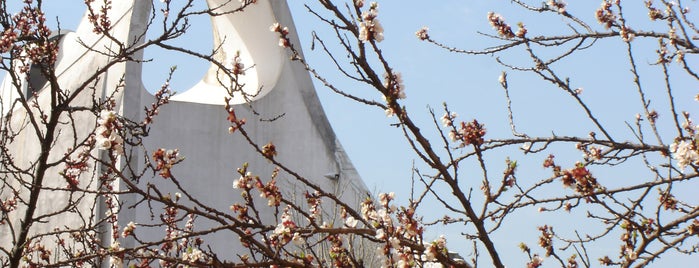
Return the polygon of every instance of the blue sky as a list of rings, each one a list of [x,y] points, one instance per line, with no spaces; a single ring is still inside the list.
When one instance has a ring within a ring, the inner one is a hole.
[[[428,107],[433,108],[438,116],[442,116],[442,103],[447,101],[451,110],[458,113],[461,120],[477,119],[486,125],[488,132],[486,138],[506,138],[511,136],[507,120],[505,95],[498,82],[498,77],[505,68],[495,62],[495,56],[469,56],[450,53],[418,40],[413,33],[423,26],[428,26],[432,37],[455,47],[477,50],[501,43],[477,33],[495,34],[485,18],[489,11],[500,12],[513,27],[520,20],[527,26],[530,35],[569,33],[568,22],[554,15],[524,12],[509,1],[471,1],[444,0],[440,1],[380,1],[379,18],[385,29],[385,40],[379,44],[395,70],[401,72],[405,81],[407,97],[404,104],[429,137],[436,138],[438,134],[429,117]],[[410,192],[411,167],[417,159],[403,137],[400,129],[390,126],[397,119],[385,117],[383,111],[347,100],[315,84],[327,115],[339,139],[368,186],[377,192],[396,192],[400,200],[405,201]],[[553,67],[571,78],[571,84],[584,89],[582,96],[618,140],[634,140],[624,122],[632,123],[637,113],[643,113],[637,95],[631,85],[632,80],[620,40],[602,40],[595,46]],[[584,135],[596,130],[571,97],[531,75],[507,71],[516,120],[520,131],[533,135]],[[341,77],[320,50],[310,51],[310,34],[312,30],[329,41],[334,35],[326,28],[319,28],[320,23],[305,11],[304,1],[289,0],[306,58],[323,74],[347,91],[379,100],[380,96],[367,87],[349,82]],[[535,227],[545,222],[566,226],[571,225],[556,214],[549,218],[530,207],[515,215],[512,222],[496,236],[498,247],[506,253],[506,261],[518,268],[526,256],[516,249],[519,242],[526,241],[535,249],[536,239]],[[157,88],[166,76],[169,66],[178,64],[178,73],[172,83],[177,91],[181,91],[195,84],[203,74],[206,66],[173,55],[145,65],[144,82],[149,89]],[[487,154],[492,175],[502,170],[506,156],[520,162],[521,180],[535,181],[549,175],[540,165],[548,153],[525,156],[516,150]],[[656,41],[636,40],[634,45],[638,52],[644,82],[648,88],[663,87],[656,68],[649,65],[655,60]],[[81,1],[50,0],[45,2],[50,19],[59,13],[62,28],[74,29],[82,14]],[[676,90],[678,105],[693,114],[699,113],[692,97],[696,94],[697,82],[678,75],[672,82]],[[593,18],[600,1],[570,1],[569,11],[583,19],[596,30],[604,30]],[[209,50],[210,41],[199,41],[207,38],[207,20],[203,18],[194,22],[192,35],[178,42],[186,46],[201,47],[203,52]],[[657,29],[662,25],[650,23],[640,3],[636,9],[629,4],[626,10],[632,24]],[[559,164],[569,166],[582,157],[571,145],[555,147]],[[459,237],[459,228],[438,228],[448,234],[449,246],[466,253],[472,244]],[[668,103],[662,94],[649,94],[656,109],[661,112],[660,126],[669,129],[670,117],[663,109]],[[640,174],[633,167],[639,163],[630,163],[622,170],[604,170],[611,180],[626,180]],[[499,55],[506,62],[529,64],[521,49]],[[474,197],[479,195],[480,172],[474,168],[472,174],[465,172],[464,176],[473,178]],[[618,251],[617,239],[609,248],[596,248],[616,258]],[[663,133],[666,144],[675,137],[669,132]],[[428,174],[433,173],[419,163],[416,167]],[[427,217],[440,217],[431,211],[423,210]],[[158,55],[156,51],[148,50],[145,56]],[[436,237],[440,232],[431,232],[427,235]],[[572,193],[561,188],[552,190]],[[569,215],[569,219],[581,215]]]

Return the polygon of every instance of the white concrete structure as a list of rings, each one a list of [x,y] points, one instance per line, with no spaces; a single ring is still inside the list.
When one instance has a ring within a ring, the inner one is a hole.
[[[240,95],[234,99],[237,116],[248,120],[245,127],[256,141],[262,144],[271,141],[276,145],[278,153],[277,159],[328,191],[334,192],[345,200],[353,202],[366,196],[367,189],[334,135],[315,92],[310,76],[302,66],[289,60],[288,52],[279,47],[276,34],[269,31],[270,24],[279,22],[290,29],[292,41],[299,47],[287,1],[275,0],[259,0],[244,12],[212,18],[214,44],[221,47],[217,59],[228,60],[238,50],[246,66],[253,66],[243,78],[249,94],[258,93],[250,103],[261,115],[255,115]],[[146,149],[178,148],[186,160],[175,168],[174,172],[188,190],[202,202],[223,211],[239,199],[239,193],[230,187],[238,176],[234,170],[247,161],[251,171],[262,176],[270,175],[274,167],[268,161],[257,154],[240,135],[228,133],[227,115],[222,106],[225,91],[217,79],[218,67],[212,66],[200,82],[190,90],[176,96],[160,111],[145,142]],[[64,36],[56,68],[61,87],[68,89],[77,87],[98,69],[110,68],[101,78],[96,90],[98,97],[111,95],[123,77],[124,89],[116,94],[119,115],[139,121],[143,117],[143,108],[152,104],[153,96],[143,87],[140,62],[129,62],[108,66],[109,56],[95,52],[118,48],[112,41],[92,32],[93,28],[86,15],[77,30]],[[153,2],[137,0],[113,1],[112,18],[114,36],[127,44],[141,43],[145,32]],[[208,238],[206,242],[216,249],[229,256],[242,249],[231,232]],[[146,206],[135,209],[124,209],[119,216],[121,226],[130,221],[141,223],[153,220]],[[47,193],[40,198],[41,213],[61,208],[61,199],[68,193]],[[27,162],[40,151],[40,147],[30,138],[16,140],[13,145],[27,156]],[[3,115],[8,112],[17,93],[6,78],[1,87]],[[56,226],[78,226],[83,219],[62,218],[57,221],[33,227],[37,233],[50,230]],[[78,119],[76,136],[83,139],[94,130],[94,117],[89,116]],[[285,175],[281,175],[280,188],[287,193],[303,193],[303,188],[290,181],[284,181]],[[56,149],[61,150],[70,146],[71,134],[60,137]],[[143,159],[150,155],[138,155],[130,162],[136,169],[143,168]],[[207,0],[211,8],[222,4],[239,5],[239,1]],[[39,93],[39,105],[47,105],[49,100],[46,91]],[[65,180],[46,180],[58,187],[64,186]],[[89,203],[79,208],[88,211],[94,208],[94,203]],[[91,103],[91,96],[84,96],[78,103]],[[121,200],[127,206],[134,201],[125,196]],[[258,120],[283,115],[272,122]],[[140,183],[164,181],[158,177]],[[88,180],[82,183],[94,186],[97,182]],[[0,235],[6,236],[9,230],[2,229]],[[226,11],[234,7],[224,6],[219,10]],[[58,177],[56,170],[49,176]],[[162,232],[154,235],[162,237]],[[135,57],[142,57],[142,52]]]

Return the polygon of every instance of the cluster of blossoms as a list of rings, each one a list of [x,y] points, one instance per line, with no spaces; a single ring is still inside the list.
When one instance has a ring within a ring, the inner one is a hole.
[[[442,122],[445,127],[452,127],[448,134],[450,139],[455,142],[462,142],[458,147],[463,147],[469,145],[479,146],[484,143],[484,138],[486,131],[483,124],[481,124],[476,120],[466,123],[462,121],[458,130],[454,125],[453,119],[457,116],[454,112],[451,114],[445,114],[442,118]]]
[[[620,30],[620,36],[621,36],[623,41],[626,42],[630,42],[635,38],[635,34],[634,31],[625,25],[622,25],[621,29]]]
[[[378,3],[372,2],[370,5],[369,10],[362,12],[361,17],[361,21],[359,24],[359,34],[358,39],[363,42],[373,41],[380,42],[384,39],[384,30],[382,26],[377,17],[378,15]]]
[[[118,217],[118,213],[120,209],[120,203],[115,194],[105,194],[105,204],[107,209],[105,210],[106,222],[111,226],[112,240],[112,244],[109,250],[112,263],[120,264],[123,260],[123,253],[118,240],[120,235],[119,230]],[[109,190],[113,190],[114,186],[110,184],[108,188]]]
[[[279,46],[281,47],[285,47],[285,48],[290,46],[290,40],[288,37],[289,31],[288,27],[282,27],[282,25],[278,23],[274,23],[270,28],[270,31],[279,33],[280,37],[279,42]]]
[[[543,168],[552,168],[555,176],[560,176],[564,187],[574,187],[575,191],[583,195],[587,196],[586,201],[592,201],[596,190],[602,190],[603,188],[597,181],[597,180],[585,166],[585,165],[579,162],[576,163],[574,168],[564,170],[559,166],[555,164],[553,155],[549,155],[545,160],[543,164]],[[566,209],[568,212],[570,208],[566,205]]]
[[[649,13],[648,11],[649,18],[653,21],[660,19],[664,19],[665,17],[662,11],[652,6],[652,1],[647,1],[645,2],[647,9],[648,7]]]
[[[270,142],[263,146],[262,150],[262,154],[269,159],[270,159],[274,158],[277,154],[276,147],[272,142]]]
[[[569,257],[567,261],[568,262],[566,268],[578,268],[579,266],[576,259],[577,259],[577,255],[575,254],[574,254]]]
[[[666,42],[661,40],[659,43],[660,47],[656,52],[658,56],[658,61],[657,59],[656,64],[664,64],[672,62],[672,59],[675,58],[678,63],[682,63],[684,60],[684,52],[681,50],[675,50],[674,53],[669,50]],[[668,31],[668,39],[670,40],[670,44],[676,45],[678,38],[675,27],[671,27]]]
[[[241,175],[241,177],[233,182],[233,188],[235,189],[239,189],[248,190],[252,189],[255,182],[259,180],[259,177],[253,176],[251,172],[247,172],[243,175]]]
[[[111,22],[109,18],[108,11],[112,8],[111,4],[111,0],[102,1],[104,4],[100,8],[99,13],[95,13],[95,9],[91,7],[95,0],[85,0],[85,3],[89,5],[88,12],[89,12],[88,17],[89,21],[93,24],[93,32],[96,33],[108,32],[112,26]]]
[[[196,248],[191,248],[190,246],[182,255],[182,260],[186,262],[197,264],[206,263],[207,261],[207,256],[200,250]],[[185,266],[185,268],[189,267],[190,266]]]
[[[628,260],[635,260],[638,258],[638,254],[635,250],[636,245],[637,241],[638,231],[644,231],[640,229],[641,225],[625,220],[619,225],[625,232],[621,235],[620,239],[623,243],[620,248],[620,257],[624,258]]]
[[[376,229],[375,238],[383,242],[376,249],[377,256],[381,256],[381,267],[409,267],[417,263],[423,263],[429,267],[434,266],[439,256],[446,256],[447,251],[446,246],[446,240],[443,236],[428,244],[424,244],[424,251],[417,251],[409,245],[412,243],[421,244],[423,231],[423,228],[415,217],[415,212],[414,207],[402,208],[398,208],[390,203],[395,197],[395,193],[380,193],[379,198],[380,207],[378,210],[372,200],[368,199],[361,204],[361,214],[363,219],[371,226]],[[356,220],[351,217],[345,217],[345,223],[348,227],[356,225]],[[395,214],[396,220],[391,216]]]
[[[276,185],[276,181],[274,178],[265,185],[258,176],[253,176],[251,172],[245,172],[238,180],[234,181],[233,186],[234,189],[240,189],[244,190],[244,195],[247,195],[249,191],[253,189],[253,187],[260,191],[260,197],[266,198],[268,202],[267,205],[270,206],[278,206],[281,202],[282,197],[281,193]]]
[[[119,155],[123,154],[123,140],[118,131],[123,127],[120,121],[119,121],[115,112],[111,110],[102,110],[97,121],[97,127],[94,132],[96,144],[96,148],[102,150],[109,150],[115,155]]]
[[[620,239],[623,243],[620,248],[620,257],[624,258],[628,260],[634,260],[638,258],[638,254],[635,250],[637,242],[638,234],[640,232],[649,235],[656,231],[655,227],[654,229],[655,221],[652,219],[646,219],[644,218],[638,223],[627,220],[624,220],[619,226],[625,231],[620,237]]]
[[[382,260],[382,267],[391,267],[394,265],[400,267],[405,262],[402,257],[413,258],[412,254],[403,254],[404,250],[400,243],[400,234],[397,233],[393,220],[390,214],[398,209],[394,206],[389,204],[394,197],[394,193],[381,193],[379,196],[382,208],[378,210],[371,199],[366,199],[361,205],[361,214],[365,221],[369,222],[370,225],[376,228],[375,238],[385,243],[376,248],[376,256],[383,256]]]
[[[588,169],[586,169],[582,163],[576,163],[576,167],[568,170],[564,170],[562,175],[562,179],[564,186],[569,187],[575,186],[575,190],[580,193],[586,195],[594,195],[595,190],[600,189],[601,187],[595,178],[591,174]]]
[[[332,261],[333,267],[353,267],[353,263],[355,263],[352,258],[353,258],[351,253],[344,244],[343,240],[344,240],[342,236],[338,234],[331,234],[326,238],[331,245],[329,251]]]
[[[131,220],[123,230],[121,235],[125,238],[134,234],[134,230],[136,229],[136,226],[134,222],[132,221]]]
[[[341,218],[344,219],[344,225],[347,227],[351,228],[355,228],[359,222],[356,218],[348,214],[345,208],[343,207],[341,207],[340,214]]]
[[[595,160],[600,160],[603,156],[602,149],[597,147],[584,144],[580,143],[578,143],[575,148],[583,152],[583,157],[586,161]]]
[[[608,255],[598,259],[601,265],[607,266],[611,266],[615,264]]]
[[[154,117],[158,115],[160,107],[168,103],[169,103],[169,99],[173,94],[170,88],[169,80],[161,86],[161,88],[154,94],[155,102],[151,104],[151,107],[145,109],[145,118],[142,123],[144,126],[153,122]],[[172,67],[170,72],[174,72],[176,68]]]
[[[20,72],[24,72],[28,71],[28,67],[30,64],[37,64],[42,63],[47,65],[53,65],[57,59],[58,51],[58,41],[51,41],[47,39],[39,42],[31,43],[22,47],[24,55],[23,64],[20,68]]]
[[[164,148],[160,148],[153,153],[153,158],[156,165],[154,168],[156,172],[157,170],[160,176],[166,179],[172,177],[171,169],[175,165],[185,159],[179,156],[179,152],[178,149],[168,150],[162,149]]]
[[[518,22],[517,24],[518,26],[518,30],[515,34],[516,36],[520,38],[524,38],[526,35],[528,31],[525,26],[522,22]]]
[[[694,140],[679,140],[670,145],[669,149],[672,154],[672,156],[677,162],[678,167],[682,170],[687,166],[691,164],[699,164],[699,153],[697,153],[697,147]]]
[[[493,12],[489,12],[487,16],[488,20],[491,25],[497,32],[499,36],[510,39],[515,37],[515,33],[513,32],[511,28],[504,20],[502,16],[498,14]]]
[[[436,261],[439,255],[446,255],[448,252],[446,246],[446,239],[444,235],[441,235],[439,238],[426,245],[425,244],[425,249],[423,257],[422,255],[422,260],[432,262]]]
[[[315,191],[314,193],[305,192],[305,198],[308,205],[309,214],[308,219],[309,217],[309,221],[315,221],[315,220],[320,218],[322,212],[321,201],[321,194],[319,191]]]
[[[539,226],[538,229],[541,233],[539,237],[539,241],[538,242],[539,246],[546,250],[546,257],[551,256],[553,253],[553,241],[554,235],[553,228],[547,225],[543,225],[545,226]]]
[[[387,89],[389,97],[384,96],[385,99],[388,100],[388,98],[395,99],[405,99],[406,97],[405,90],[405,86],[403,82],[402,76],[400,72],[393,72],[390,74],[384,74],[384,82],[383,86]]]
[[[108,249],[110,254],[110,262],[113,266],[118,267],[122,267],[123,265],[124,253],[124,249],[120,244],[119,240],[114,240]]]
[[[454,120],[457,116],[458,118],[458,114],[454,112],[450,113],[445,113],[441,118],[442,125],[445,127],[452,127],[454,124]]]
[[[114,193],[116,186],[116,181],[111,175],[111,171],[107,171],[100,176],[100,181],[103,193],[104,204],[106,209],[105,214],[106,222],[110,224],[112,231],[112,239],[116,241],[119,237],[118,214],[120,209],[120,205],[119,201],[117,197]],[[78,240],[83,238],[76,235]],[[77,233],[80,235],[80,232]]]
[[[24,260],[29,263],[28,267],[38,267],[48,264],[51,259],[52,251],[48,249],[42,244],[37,240],[32,246],[28,243],[25,249],[25,253]],[[45,264],[41,265],[42,261]]]
[[[164,242],[159,246],[163,253],[167,254],[171,253],[175,251],[175,240],[179,235],[177,224],[178,216],[178,208],[171,206],[166,207],[164,212],[161,216],[161,219],[166,226],[165,233]]]
[[[403,82],[402,76],[400,72],[391,72],[391,74],[384,74],[384,81],[383,85],[387,91],[382,97],[385,102],[389,104],[389,106],[385,112],[388,117],[392,116],[398,112],[395,108],[391,107],[391,102],[398,99],[406,99],[405,86]]]
[[[6,53],[15,48],[15,44],[13,44],[17,41],[18,35],[12,28],[6,28],[0,37],[0,53]]]
[[[66,154],[65,168],[59,174],[68,182],[67,188],[72,190],[76,190],[79,184],[79,176],[84,172],[88,170],[90,166],[89,164],[90,154],[88,148],[90,147],[84,147],[85,149],[78,153],[76,157],[72,157]]]
[[[549,8],[553,9],[562,14],[565,13],[566,13],[566,6],[567,6],[565,2],[560,0],[549,0],[546,4],[550,7]]]
[[[165,235],[160,245],[161,255],[172,257],[179,256],[182,261],[187,262],[192,265],[197,265],[202,266],[206,264],[211,264],[211,260],[208,255],[201,251],[200,248],[204,242],[199,236],[191,240],[191,236],[194,231],[194,221],[196,217],[192,214],[187,215],[188,219],[183,229],[177,226],[181,218],[178,215],[178,209],[173,206],[167,206],[164,212],[160,217],[165,227]],[[160,267],[183,267],[183,266],[162,258],[159,262]],[[178,192],[172,201],[176,203],[181,198]]]
[[[199,249],[203,243],[203,241],[200,237],[196,237],[191,240],[187,235],[191,234],[194,230],[194,221],[196,216],[192,214],[188,214],[188,219],[186,223],[184,228],[183,233],[187,234],[180,239],[180,243],[178,245],[178,249],[181,255],[181,259],[184,261],[194,265],[211,264],[211,260],[208,255]],[[183,268],[188,268],[191,266],[187,265]],[[181,267],[180,265],[175,267]]]
[[[276,185],[276,180],[274,179],[270,180],[268,183],[263,185],[261,181],[257,180],[256,186],[260,192],[260,197],[266,198],[268,202],[267,205],[270,206],[279,206],[281,202],[282,196],[279,189]]]
[[[526,267],[529,268],[537,268],[541,266],[543,264],[543,260],[538,254],[534,254],[530,261],[531,262],[528,262]]]
[[[118,241],[119,235],[118,215],[119,207],[119,201],[115,195],[110,195],[105,198],[105,202],[107,209],[105,213],[106,219],[110,225],[112,230],[112,238],[115,242]]]
[[[423,41],[428,39],[430,38],[428,32],[429,28],[425,26],[426,27],[423,27],[414,34],[418,37],[418,39]]]
[[[516,169],[518,166],[517,161],[510,160],[509,157],[505,159],[506,168],[503,172],[502,182],[503,190],[507,190],[507,187],[511,187],[515,185],[516,181],[515,173]],[[486,193],[486,198],[491,199],[487,197],[492,197],[491,193]],[[484,181],[484,184],[487,185],[487,182]],[[489,188],[488,191],[490,191]]]
[[[665,210],[677,210],[678,200],[671,193],[667,192],[660,191],[660,196],[659,200]]]
[[[538,243],[540,247],[541,247],[546,251],[545,256],[548,257],[554,254],[553,242],[553,238],[556,236],[553,230],[553,228],[547,225],[537,227],[537,229],[541,232]],[[537,268],[542,266],[544,259],[537,254],[531,254],[531,249],[524,243],[520,243],[519,248],[530,256],[530,261],[526,265],[527,268]],[[579,266],[576,259],[578,255],[574,254],[567,259],[567,264],[563,267],[570,268],[578,268]]]
[[[21,49],[28,60],[34,63],[40,63],[52,64],[56,61],[58,45],[56,41],[48,41],[52,31],[45,24],[46,19],[44,14],[40,9],[30,6],[31,2],[25,2],[26,6],[18,13],[12,17],[13,25],[3,25],[6,26],[0,38],[0,53],[5,53],[15,49]],[[21,45],[15,44],[21,40],[33,40],[25,45]],[[25,66],[20,70],[24,72],[29,68]],[[29,65],[26,61],[25,65]]]
[[[615,24],[617,17],[611,9],[612,5],[612,3],[608,0],[604,0],[606,1],[603,1],[599,9],[598,8],[595,14],[595,15],[599,23],[602,24],[608,29],[612,27]]]
[[[228,114],[227,119],[230,123],[231,125],[228,130],[229,130],[229,133],[233,133],[236,131],[246,123],[246,119],[245,118],[239,119],[237,117],[234,108],[229,104],[230,102],[230,98],[226,97],[225,98],[225,108]]]
[[[245,75],[245,66],[242,62],[242,60],[240,56],[240,51],[236,51],[236,52],[233,57],[233,58],[228,61],[228,66],[231,71],[231,73],[235,76]]]
[[[193,232],[194,226],[194,222],[196,218],[196,216],[195,215],[191,213],[187,215],[188,218],[185,224],[185,227],[183,231],[186,234],[190,234]],[[184,236],[180,241],[179,246],[179,250],[188,248],[190,240],[187,236]],[[194,241],[195,245],[197,246],[201,245],[202,241],[201,239],[197,237]],[[176,193],[176,199],[179,199],[179,193]]]
[[[250,196],[250,191],[256,189],[260,192],[259,196],[263,198],[267,199],[267,205],[276,207],[280,205],[282,200],[282,195],[276,183],[277,169],[273,174],[272,178],[268,183],[263,183],[259,176],[255,176],[250,172],[247,171],[247,163],[243,167],[237,170],[240,175],[239,179],[235,180],[233,183],[233,188],[242,190],[241,195],[245,201],[251,201]],[[233,211],[238,213],[238,218],[242,221],[249,221],[251,220],[247,214],[248,208],[245,206],[238,204],[234,204],[229,208]]]
[[[7,216],[3,215],[13,211],[17,208],[17,201],[18,195],[13,195],[12,197],[7,199],[0,202],[0,210],[3,214],[0,214],[0,225],[2,225],[6,223],[5,221],[6,217]]]
[[[298,246],[304,245],[302,244],[305,243],[305,239],[297,232],[295,230],[297,227],[296,223],[293,220],[290,213],[291,207],[287,206],[284,210],[281,216],[281,222],[277,225],[272,234],[269,242],[272,246],[279,247],[283,246],[291,242]]]
[[[691,225],[687,227],[687,233],[691,235],[698,235],[699,233],[699,220],[695,219],[694,219]]]
[[[666,7],[664,12],[654,7],[653,6],[653,0],[645,0],[645,4],[649,11],[648,13],[649,17],[652,21],[658,20],[662,20],[671,19],[676,12],[673,9],[673,7],[678,6],[677,2],[673,1],[667,2],[662,2]],[[681,14],[686,14],[690,12],[690,7],[685,7],[680,10]]]
[[[699,156],[697,144],[699,140],[699,126],[694,125],[687,111],[682,114],[685,120],[682,125],[682,129],[688,133],[689,138],[678,138],[669,146],[669,150],[681,170],[684,170],[685,167],[691,164],[699,164]]]

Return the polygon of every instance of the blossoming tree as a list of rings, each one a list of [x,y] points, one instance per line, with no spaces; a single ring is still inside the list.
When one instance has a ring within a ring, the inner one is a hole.
[[[364,266],[405,267],[539,266],[586,267],[606,266],[640,267],[698,252],[699,217],[695,190],[699,164],[699,129],[691,120],[687,88],[676,88],[680,81],[698,81],[693,58],[699,51],[695,44],[698,34],[687,2],[649,1],[642,3],[605,0],[592,10],[570,8],[564,1],[509,1],[525,15],[549,14],[565,27],[553,34],[528,28],[526,18],[513,29],[513,24],[495,11],[482,15],[494,28],[480,37],[494,39],[494,47],[472,50],[453,47],[432,36],[428,28],[417,29],[416,38],[458,56],[499,55],[495,59],[504,70],[498,79],[507,116],[501,119],[511,131],[494,136],[480,118],[460,120],[469,110],[452,100],[439,111],[428,110],[432,121],[421,125],[407,105],[412,89],[381,46],[391,31],[383,28],[379,3],[358,0],[345,2],[321,0],[307,8],[335,37],[332,42],[313,34],[313,44],[334,63],[336,69],[319,71],[303,55],[284,24],[272,24],[270,30],[279,36],[278,44],[330,91],[377,110],[377,116],[391,118],[418,161],[413,178],[394,178],[414,184],[407,203],[399,203],[395,193],[379,193],[356,206],[347,203],[327,189],[323,189],[278,160],[279,149],[273,141],[259,143],[248,132],[245,122],[229,102],[245,85],[236,82],[246,73],[246,63],[236,56],[225,63],[215,57],[167,45],[182,34],[190,16],[218,15],[216,8],[196,9],[189,0],[183,6],[167,0],[152,4],[154,14],[164,15],[164,33],[144,44],[125,43],[110,55],[113,63],[127,62],[148,46],[163,46],[218,64],[232,88],[222,110],[231,135],[241,135],[254,150],[276,167],[270,175],[255,174],[246,164],[239,162],[231,194],[241,195],[242,201],[230,205],[230,211],[221,211],[201,202],[180,185],[176,167],[185,160],[177,149],[148,151],[145,168],[139,170],[128,166],[129,149],[145,150],[141,145],[171,94],[168,82],[156,93],[152,106],[145,108],[144,118],[125,118],[114,113],[114,98],[90,94],[100,72],[79,88],[60,88],[53,68],[58,44],[47,27],[41,1],[25,1],[23,9],[15,15],[8,14],[4,1],[0,23],[4,26],[0,47],[3,57],[2,66],[19,92],[30,78],[32,69],[38,68],[52,92],[48,107],[40,105],[36,94],[19,97],[3,117],[0,150],[2,158],[2,214],[3,236],[12,237],[1,249],[0,262],[5,266],[95,266],[100,265],[226,267],[360,267]],[[626,70],[632,74],[625,85],[640,104],[638,114],[628,122],[608,121],[594,99],[584,98],[596,89],[582,90],[585,81],[574,81],[558,69],[597,46],[622,48]],[[533,76],[565,95],[581,113],[574,121],[585,122],[584,135],[566,135],[565,123],[550,122],[551,134],[523,131],[532,120],[514,112],[519,100],[512,94],[521,76]],[[27,165],[14,162],[21,149],[13,144],[21,131],[35,131],[41,154]],[[95,32],[110,38],[110,2],[87,1]],[[132,207],[147,207],[155,220],[147,223],[118,218],[121,198],[138,196]],[[225,256],[207,246],[206,235],[232,235],[247,251]],[[76,228],[34,234],[31,229],[56,217],[80,217],[86,220]],[[47,213],[36,206],[38,195],[48,190],[72,193],[59,210]],[[500,237],[515,232],[536,232],[539,240],[518,244],[526,263],[516,263],[510,258],[512,245]],[[68,134],[70,142],[65,147],[57,143],[80,118],[95,124],[89,135]],[[530,230],[519,230],[516,222],[533,210],[540,212],[545,223]],[[156,173],[179,190],[169,194],[156,185],[138,183],[148,172]],[[279,176],[290,177],[307,190],[294,196],[285,194],[276,183]],[[95,200],[91,204],[104,207],[105,215],[78,215],[83,200]],[[456,229],[460,235],[428,239],[427,232],[443,227]],[[143,228],[162,229],[165,235],[157,240],[145,240],[137,231]],[[363,91],[326,78],[333,73],[361,86]],[[60,168],[61,184],[45,181],[46,173]],[[471,252],[450,253],[451,245],[467,241]],[[237,13],[258,2],[249,0],[229,3],[240,6]],[[92,182],[86,185],[81,179],[89,171],[96,171]],[[217,224],[204,228],[195,228],[202,218]],[[261,207],[271,208],[272,215],[261,215]],[[511,63],[507,59],[511,54],[524,55]],[[641,17],[649,19],[647,23],[632,24]],[[632,179],[618,179],[633,170]],[[338,220],[324,221],[330,213]],[[656,60],[642,63],[650,54]],[[530,171],[543,166],[545,173]],[[135,243],[119,243],[128,237]],[[577,222],[560,221],[563,216]],[[20,120],[16,114],[30,114]]]

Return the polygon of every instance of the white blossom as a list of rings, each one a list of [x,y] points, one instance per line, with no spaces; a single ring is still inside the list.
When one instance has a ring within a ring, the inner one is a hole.
[[[112,144],[110,140],[108,138],[102,137],[98,137],[96,143],[96,147],[101,150],[106,150],[110,149]]]
[[[380,42],[384,39],[383,32],[384,30],[381,24],[377,18],[378,14],[378,4],[374,2],[371,6],[369,10],[362,13],[362,20],[359,25],[359,34],[358,39],[363,42],[374,40]]]
[[[450,140],[454,142],[455,142],[459,139],[458,138],[457,132],[456,132],[453,130],[451,130],[448,134]]]
[[[120,254],[111,254],[110,256],[110,260],[112,265],[117,267],[121,267],[123,263],[123,259],[118,255]],[[120,244],[118,240],[114,240],[116,241],[113,241],[109,249],[112,253],[118,252],[124,250],[124,248],[120,246]]]
[[[136,227],[134,222],[132,221],[128,223],[126,227],[124,227],[124,229],[122,233],[122,237],[126,237],[132,234]]]
[[[670,145],[670,150],[674,159],[676,160],[678,165],[680,169],[684,169],[688,165],[699,161],[699,154],[695,148],[693,148],[692,143],[687,141],[682,141],[676,142]]]
[[[277,22],[276,22],[272,24],[269,29],[270,31],[275,32],[279,30],[280,28],[281,30],[281,25]]]
[[[114,111],[108,110],[102,110],[100,113],[97,123],[100,125],[103,125],[112,122],[116,119],[116,114]]]
[[[380,220],[385,223],[389,223],[393,221],[392,220],[389,213],[388,213],[386,209],[380,209],[377,214]]]
[[[358,220],[351,216],[348,216],[346,220],[345,221],[345,225],[352,228],[356,227]]]
[[[390,242],[392,247],[395,248],[400,248],[400,240],[398,238],[394,237],[390,237],[389,239],[389,243]]]
[[[375,238],[378,239],[382,240],[385,239],[386,236],[385,233],[383,229],[378,229],[376,232]]]
[[[442,125],[445,127],[449,127],[453,126],[453,120],[459,115],[453,112],[451,114],[447,113],[444,114],[441,118]]]
[[[182,259],[185,261],[196,263],[195,262],[203,261],[205,256],[203,252],[201,250],[194,248],[190,248],[182,255]]]
[[[305,242],[304,238],[297,232],[293,234],[292,241],[296,246],[302,246]]]
[[[111,149],[114,154],[119,155],[123,154],[123,139],[118,134],[118,129],[120,126],[115,112],[110,110],[102,110],[97,120],[97,126],[94,132],[95,138],[95,145],[98,150],[109,150]]]

